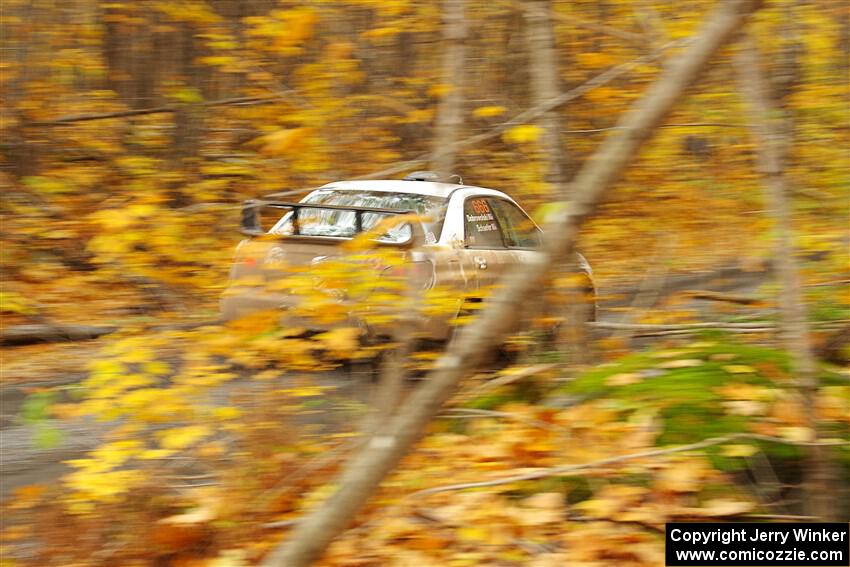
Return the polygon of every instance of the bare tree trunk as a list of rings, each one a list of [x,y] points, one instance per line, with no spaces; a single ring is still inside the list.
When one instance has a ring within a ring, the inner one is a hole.
[[[559,80],[560,75],[553,28],[551,0],[529,0],[524,4],[525,10],[531,79],[531,101],[534,106],[542,105],[560,95]],[[561,131],[564,127],[563,119],[557,108],[553,108],[540,115],[537,122],[543,132],[542,145],[546,170],[545,179],[551,190],[553,199],[563,202],[569,201],[568,168],[568,156],[561,139]],[[571,289],[567,294],[566,303],[556,307],[565,323],[556,338],[558,350],[566,353],[570,364],[579,364],[587,361],[589,352],[584,324],[587,317],[588,303],[579,289]],[[565,274],[578,273],[579,267],[571,259],[560,266],[560,271]]]
[[[465,17],[465,0],[444,0],[444,28],[443,41],[444,45],[443,62],[443,81],[450,90],[443,95],[438,106],[431,162],[434,170],[450,173],[454,170],[456,154],[454,143],[462,126],[463,120],[465,57],[465,45],[467,33]]]
[[[386,476],[422,436],[427,425],[454,391],[461,379],[479,363],[484,353],[510,329],[522,312],[521,306],[532,289],[538,286],[552,263],[561,261],[571,256],[578,231],[585,219],[595,211],[609,187],[618,180],[621,174],[656,128],[669,114],[674,105],[706,67],[711,56],[736,33],[752,11],[760,4],[759,0],[727,0],[711,17],[690,45],[632,109],[621,118],[618,128],[583,166],[574,182],[575,204],[572,210],[556,215],[546,226],[549,236],[543,252],[523,270],[510,273],[479,318],[461,330],[457,341],[452,344],[420,387],[381,432],[373,436],[361,452],[352,458],[339,479],[339,489],[298,524],[288,541],[275,549],[263,563],[268,566],[302,567],[319,559],[333,539],[342,532]]]
[[[178,160],[197,156],[203,136],[203,115],[199,106],[194,102],[182,101],[177,106],[174,119],[174,132],[172,142],[172,155]],[[179,58],[180,76],[188,89],[193,89],[199,93],[200,89],[199,71],[195,59],[197,52],[193,26],[185,23],[178,30],[178,40],[180,45]]]
[[[551,14],[551,0],[529,0],[524,4],[527,24],[527,30],[532,86],[532,105],[537,106],[553,99],[560,94],[559,83],[559,69],[555,44]],[[537,121],[543,132],[543,149],[545,153],[546,169],[546,179],[559,200],[567,200],[567,158],[560,136],[562,125],[562,119],[557,109],[551,109],[540,116]]]
[[[5,129],[4,136],[0,141],[0,151],[9,165],[12,173],[18,180],[35,174],[39,169],[39,155],[38,146],[26,126],[27,116],[17,105],[26,98],[27,89],[26,85],[41,72],[32,64],[31,53],[39,49],[39,34],[32,34],[31,38],[20,35],[22,30],[13,28],[8,31],[5,25],[0,30],[9,45],[16,45],[15,49],[9,52],[7,59],[15,58],[14,65],[18,73],[10,73],[2,90],[3,104],[0,108],[0,117],[5,124],[13,124],[10,128]],[[12,7],[7,7],[5,15],[19,18],[23,22],[34,23],[41,19],[41,14],[32,3],[25,3]]]
[[[776,269],[780,284],[780,305],[783,341],[792,358],[792,370],[797,376],[797,382],[805,408],[807,425],[813,436],[817,436],[815,408],[818,384],[799,272],[793,241],[793,230],[787,184],[783,169],[783,151],[787,144],[784,138],[782,125],[776,117],[777,109],[773,107],[768,92],[768,85],[760,67],[757,47],[750,37],[745,37],[736,59],[742,92],[750,108],[751,128],[756,141],[758,166],[763,176],[767,199],[776,235]],[[832,498],[827,487],[829,479],[827,456],[823,447],[810,447],[803,488],[807,515],[826,519],[830,514]]]

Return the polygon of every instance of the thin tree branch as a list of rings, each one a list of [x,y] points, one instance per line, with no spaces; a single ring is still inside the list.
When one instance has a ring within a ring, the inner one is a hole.
[[[660,125],[659,128],[675,128],[698,127],[710,127],[733,128],[744,128],[746,125],[735,123],[725,123],[707,122],[705,123],[691,123],[669,124]],[[603,132],[620,129],[621,127],[615,126],[607,127],[591,129],[587,129],[565,130],[561,132],[564,134],[578,134]]]
[[[569,15],[559,13],[553,11],[552,17],[560,22],[577,27],[588,29],[625,40],[631,43],[643,46],[647,43],[646,38],[641,34],[620,29],[613,26],[587,20],[573,14]],[[504,6],[519,9],[524,9],[524,4],[516,0],[510,0],[506,2],[499,2]]]
[[[486,418],[489,417],[509,419],[532,425],[538,428],[560,433],[570,433],[570,430],[566,427],[522,416],[514,413],[491,410],[478,409],[474,408],[448,408],[445,414],[441,414],[437,417],[448,419]]]
[[[550,468],[493,480],[438,486],[413,493],[408,497],[416,497],[443,492],[502,485],[517,482],[556,476],[577,471],[597,468],[628,461],[696,450],[745,439],[779,443],[787,445],[808,447],[815,446],[843,446],[850,445],[850,441],[820,442],[798,442],[776,437],[741,433],[722,437],[712,438],[690,444],[657,449],[617,456],[581,464],[563,466]]]
[[[180,105],[167,105],[150,108],[119,111],[108,113],[91,114],[68,116],[46,121],[37,121],[26,123],[25,126],[59,126],[81,122],[146,115],[175,112],[180,109]],[[239,97],[202,102],[198,106],[209,107],[249,104],[266,103],[289,97],[288,93],[280,92],[269,95],[246,97]]]
[[[615,27],[584,19],[574,15],[569,15],[553,12],[553,17],[560,22],[598,32],[625,40],[631,43],[643,46],[647,44],[647,39],[644,35],[620,29]]]

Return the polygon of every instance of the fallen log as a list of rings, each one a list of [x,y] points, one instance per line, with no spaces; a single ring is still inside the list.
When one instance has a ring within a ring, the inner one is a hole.
[[[682,292],[683,296],[693,299],[700,300],[732,303],[740,305],[760,307],[765,305],[764,300],[760,298],[740,295],[736,295],[706,290],[687,290]]]
[[[741,287],[764,281],[773,273],[773,262],[767,261],[761,270],[754,270],[735,265],[724,266],[708,271],[671,275],[667,276],[658,291],[658,298],[665,297],[691,289],[697,286],[710,286],[714,288],[707,293],[716,293],[724,291],[732,291]],[[624,287],[604,288],[599,289],[600,297],[600,307],[605,308],[630,306],[634,297],[640,290],[640,286],[629,285]],[[719,282],[712,286],[711,282]]]
[[[635,324],[611,322],[593,322],[588,324],[591,328],[606,331],[629,331],[639,337],[648,337],[686,335],[708,330],[722,331],[732,333],[768,333],[778,331],[775,323],[768,321],[755,321],[753,322],[704,322],[684,324]],[[848,322],[844,320],[813,323],[813,326],[826,331],[832,331],[840,328]]]
[[[119,331],[123,327],[119,326],[72,324],[25,324],[5,328],[0,331],[0,346],[22,346],[34,344],[91,340]],[[189,330],[208,325],[215,325],[221,323],[218,319],[156,325],[144,329],[150,331]]]
[[[26,324],[3,329],[0,335],[0,346],[18,346],[45,343],[87,340],[94,339],[115,332],[119,328],[112,326],[86,325],[61,325],[39,324]]]
[[[816,349],[816,353],[819,359],[838,365],[844,365],[850,363],[850,324],[846,324],[832,332]]]

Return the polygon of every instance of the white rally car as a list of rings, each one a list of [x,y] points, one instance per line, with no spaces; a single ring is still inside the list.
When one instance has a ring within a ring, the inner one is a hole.
[[[519,269],[539,252],[545,234],[514,199],[502,191],[463,184],[458,176],[441,176],[432,172],[418,172],[399,180],[362,180],[333,182],[312,191],[298,203],[264,199],[248,201],[243,206],[242,232],[250,237],[239,245],[231,274],[231,282],[235,284],[250,276],[270,283],[281,276],[280,271],[269,269],[269,265],[307,266],[346,253],[340,244],[395,215],[414,212],[421,220],[401,223],[376,240],[376,244],[397,247],[405,257],[403,272],[415,290],[425,290],[440,284],[457,291],[458,307],[452,316],[423,319],[417,332],[421,336],[436,340],[448,339],[452,331],[451,319],[464,309],[465,302],[482,300],[486,293],[507,271]],[[284,290],[268,291],[267,287],[232,285],[222,298],[222,315],[229,320],[260,309],[290,309],[296,299]],[[591,318],[595,315],[595,293],[590,266],[578,253],[575,264],[586,297],[594,304],[587,312]],[[273,216],[276,221],[269,230],[260,227],[260,210],[281,211]],[[386,334],[382,329],[367,329],[372,336]]]

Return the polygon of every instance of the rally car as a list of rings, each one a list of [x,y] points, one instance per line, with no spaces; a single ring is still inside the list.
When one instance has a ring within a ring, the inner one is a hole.
[[[502,191],[463,184],[458,175],[445,176],[432,172],[417,172],[399,180],[358,180],[333,182],[312,191],[298,203],[279,201],[269,198],[246,201],[243,206],[242,231],[249,238],[240,242],[230,276],[232,282],[221,301],[223,318],[233,319],[258,310],[274,309],[291,310],[298,298],[273,283],[286,275],[286,270],[272,269],[280,266],[308,268],[346,253],[344,243],[398,215],[404,215],[403,220],[374,239],[375,245],[393,247],[403,254],[404,264],[391,268],[393,274],[403,273],[410,288],[417,293],[439,286],[456,294],[458,305],[447,315],[418,318],[416,333],[421,337],[436,340],[449,339],[455,327],[451,320],[465,311],[471,302],[480,302],[506,272],[519,269],[539,252],[545,237],[540,228],[512,197]],[[595,312],[595,293],[590,266],[578,253],[575,259],[575,273],[582,281],[584,297],[594,305],[587,312],[591,318]],[[361,321],[359,325],[370,335],[387,335],[386,329],[370,328]],[[260,218],[270,213],[275,223],[268,229],[262,228]],[[341,293],[337,300],[344,304],[348,299]],[[376,273],[376,288],[382,274]],[[391,269],[377,267],[379,272]]]

